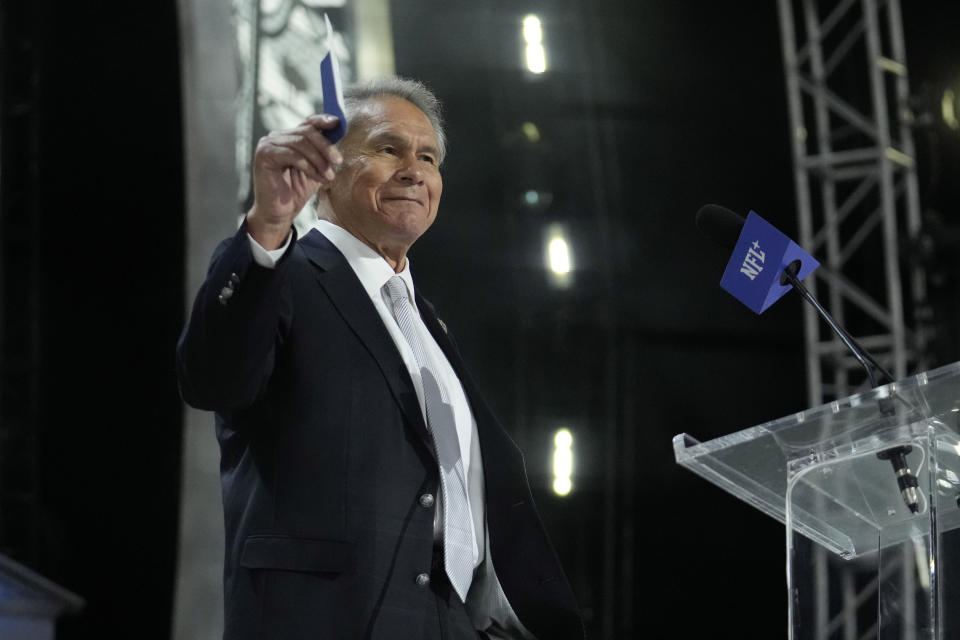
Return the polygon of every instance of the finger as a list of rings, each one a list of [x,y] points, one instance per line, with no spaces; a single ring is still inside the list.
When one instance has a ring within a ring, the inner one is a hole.
[[[340,152],[323,134],[317,125],[331,122],[335,124],[339,121],[335,116],[320,114],[309,118],[300,125],[290,129],[268,134],[267,139],[278,144],[289,145],[294,142],[300,150],[307,155],[320,171],[326,173],[327,165],[335,169],[344,161]],[[324,162],[318,162],[316,155],[295,140],[301,137],[308,141],[323,158]],[[332,180],[335,175],[329,174],[327,178]]]
[[[258,146],[256,157],[260,164],[266,163],[273,166],[276,170],[281,171],[289,167],[297,169],[301,171],[313,180],[320,182],[328,176],[327,171],[332,172],[326,162],[325,158],[308,144],[298,146],[294,141],[282,136],[278,136],[271,139],[264,138]]]
[[[323,130],[327,130],[335,128],[339,124],[339,119],[337,116],[329,114],[315,114],[306,119],[303,124],[309,124],[312,126],[317,127]]]
[[[300,193],[308,200],[312,196],[313,196],[324,183],[323,181],[317,181],[313,180],[301,172],[295,172],[295,189]]]
[[[321,130],[308,122],[292,129],[271,134],[269,138],[279,144],[294,144],[312,159],[321,171],[325,171],[327,166],[336,169],[343,163],[343,157],[339,150],[328,140],[324,136]],[[322,163],[317,163],[317,156],[300,143],[305,142],[311,145],[324,158]],[[333,179],[333,175],[329,175],[328,179]]]
[[[339,167],[343,161],[342,155],[337,147],[333,144],[323,135],[322,131],[311,125],[307,124],[300,128],[298,128],[298,132],[302,133],[326,159],[329,165],[335,168]]]
[[[325,173],[327,169],[337,164],[341,160],[339,152],[333,153],[329,150],[330,144],[311,127],[307,126],[302,130],[295,130],[291,133],[284,133],[275,135],[269,138],[268,142],[276,146],[283,146],[299,152],[309,159],[320,173]]]
[[[279,140],[279,144],[289,147],[305,155],[323,175],[325,179],[332,181],[335,177],[335,169],[342,160],[338,151],[313,129],[311,133],[286,137]],[[319,136],[322,142],[313,138],[314,135]]]

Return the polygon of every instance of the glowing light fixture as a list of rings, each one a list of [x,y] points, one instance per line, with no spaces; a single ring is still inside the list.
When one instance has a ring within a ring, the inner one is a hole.
[[[544,253],[547,271],[551,283],[558,288],[568,288],[572,282],[574,263],[571,247],[564,225],[555,222],[546,228]]]
[[[567,274],[571,271],[571,265],[569,247],[564,237],[558,235],[551,238],[548,245],[549,261],[549,265],[552,272],[558,275]]]
[[[941,115],[944,122],[951,130],[960,130],[960,121],[956,106],[958,102],[955,98],[955,94],[950,88],[944,91],[941,100]]]
[[[554,440],[553,470],[554,474],[553,489],[558,496],[567,496],[572,489],[573,456],[572,449],[573,440],[572,435],[568,429],[562,428],[555,433]]]
[[[522,30],[524,39],[526,44],[526,64],[529,71],[535,74],[540,74],[546,71],[547,66],[546,59],[545,50],[543,46],[543,33],[541,21],[536,15],[531,14],[524,17]]]
[[[540,131],[535,123],[531,122],[524,122],[522,125],[522,133],[529,143],[536,143],[540,141],[541,137]]]
[[[524,39],[527,44],[542,44],[542,24],[539,18],[536,15],[530,14],[523,19],[523,33]]]

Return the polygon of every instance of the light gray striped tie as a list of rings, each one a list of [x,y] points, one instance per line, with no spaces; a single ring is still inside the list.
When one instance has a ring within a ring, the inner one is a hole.
[[[392,302],[394,316],[413,353],[420,370],[423,387],[427,424],[432,436],[439,464],[443,510],[443,532],[444,562],[447,576],[461,600],[465,602],[473,574],[473,554],[474,546],[471,515],[464,467],[452,409],[447,393],[432,370],[424,348],[415,327],[415,311],[410,302],[406,285],[399,276],[392,276],[385,286]]]

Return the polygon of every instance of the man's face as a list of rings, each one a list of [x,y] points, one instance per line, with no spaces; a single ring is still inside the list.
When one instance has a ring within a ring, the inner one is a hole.
[[[354,116],[351,128],[340,146],[344,156],[343,166],[328,189],[329,205],[343,226],[375,248],[402,247],[404,251],[427,230],[436,217],[442,189],[435,132],[425,114],[408,101],[395,97],[386,97],[366,102]]]

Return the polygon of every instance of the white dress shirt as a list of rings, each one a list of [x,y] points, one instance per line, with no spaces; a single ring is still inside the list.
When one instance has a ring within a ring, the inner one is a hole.
[[[468,499],[471,512],[474,545],[473,564],[476,570],[468,596],[466,607],[476,628],[487,631],[491,638],[513,638],[517,635],[501,635],[500,630],[509,630],[523,638],[533,638],[515,615],[495,574],[486,543],[488,536],[485,519],[483,488],[483,470],[476,422],[461,383],[443,352],[416,311],[415,328],[431,363],[433,371],[447,392],[453,413],[468,486]],[[326,220],[316,220],[314,227],[342,253],[360,281],[397,348],[413,382],[425,424],[427,420],[420,368],[390,309],[391,302],[383,287],[392,276],[399,275],[407,286],[411,303],[416,307],[415,291],[408,258],[403,272],[396,273],[381,255],[346,230]],[[291,233],[283,247],[267,251],[248,234],[254,259],[261,266],[272,269],[289,245]],[[443,517],[441,496],[437,494],[433,536],[438,539],[442,538]]]

